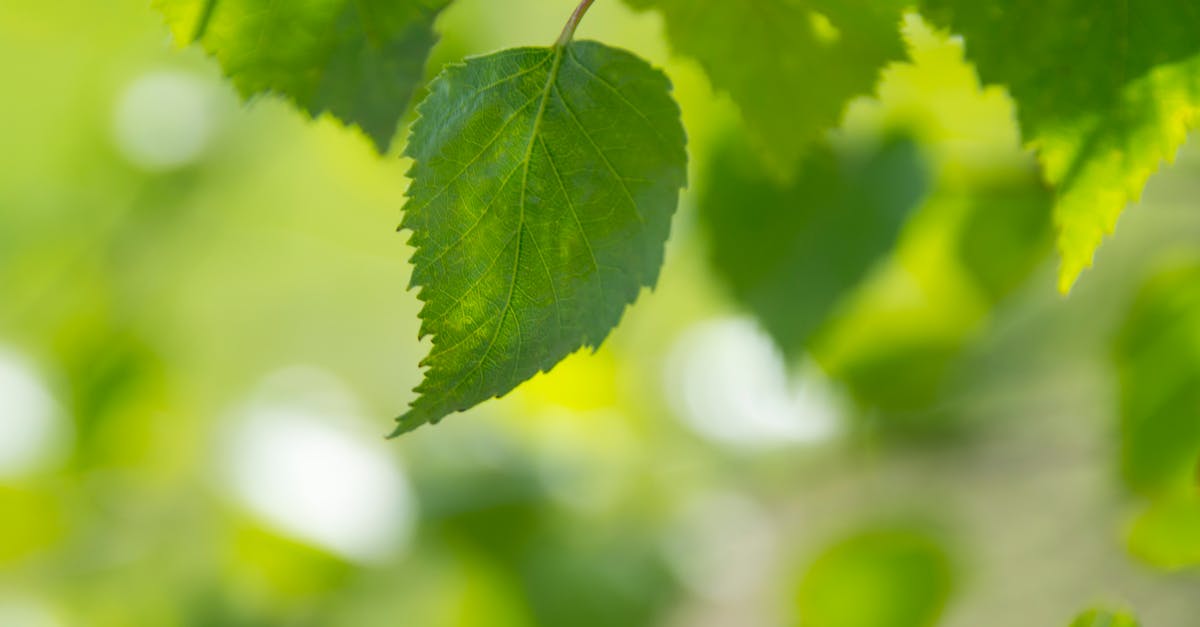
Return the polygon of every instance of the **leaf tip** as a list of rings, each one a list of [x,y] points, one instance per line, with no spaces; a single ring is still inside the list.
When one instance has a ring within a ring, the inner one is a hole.
[[[386,439],[391,440],[397,439],[401,436],[416,430],[421,427],[432,422],[425,418],[417,415],[413,409],[396,419],[397,425],[395,429],[388,435]]]
[[[1081,258],[1077,255],[1067,253],[1063,253],[1062,260],[1058,276],[1057,289],[1061,296],[1068,296],[1077,282],[1082,273],[1092,265],[1091,258]]]

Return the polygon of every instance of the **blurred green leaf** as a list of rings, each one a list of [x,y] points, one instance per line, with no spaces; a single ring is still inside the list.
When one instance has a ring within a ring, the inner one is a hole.
[[[945,257],[932,264],[893,271],[908,282],[912,271],[924,286],[943,286],[959,279],[970,292],[942,294],[930,288],[920,296],[929,299],[921,310],[899,312],[888,309],[893,305],[865,299],[858,312],[861,320],[839,320],[845,336],[866,326],[877,326],[884,317],[893,325],[911,315],[910,328],[899,328],[858,339],[851,352],[831,357],[829,345],[818,351],[818,359],[829,365],[831,373],[847,384],[855,397],[869,406],[884,410],[892,427],[914,428],[916,433],[949,417],[927,411],[947,392],[971,345],[995,309],[1015,290],[1026,282],[1051,249],[1051,195],[1030,169],[984,171],[969,173],[967,180],[935,190],[928,203],[912,219],[913,227],[901,243],[897,263],[904,263],[910,254],[929,255],[935,246],[945,246]],[[955,320],[951,325],[938,319]]]
[[[447,459],[420,458],[415,479],[423,519],[445,539],[502,562],[518,561],[522,555],[534,549],[552,527],[548,518],[552,508],[551,498],[536,471],[525,457],[505,439],[477,436],[454,444],[458,449],[489,450],[486,464],[464,455]]]
[[[1071,627],[1139,627],[1139,622],[1132,616],[1123,612],[1113,612],[1105,610],[1094,609],[1085,612],[1079,616],[1071,623]]]
[[[797,594],[798,625],[802,627],[925,627],[936,624],[953,590],[953,571],[948,554],[937,538],[921,531],[897,528],[867,531],[837,543],[819,557],[804,576]]]
[[[1175,570],[1200,565],[1200,493],[1195,494],[1163,497],[1151,504],[1134,522],[1129,532],[1128,541],[1131,553],[1147,563],[1164,570]]]
[[[344,122],[360,126],[382,153],[389,148],[399,122],[424,75],[426,61],[436,39],[432,23],[451,0],[312,0],[304,2],[278,2],[270,0],[154,0],[177,40],[186,43],[198,40],[207,52],[214,55],[244,98],[270,93],[282,93],[314,117],[327,111]]]
[[[637,528],[623,529],[611,527],[592,529],[592,534],[604,534],[596,540],[579,541],[588,534],[566,533],[564,538],[540,545],[524,559],[521,575],[531,608],[538,625],[568,625],[580,627],[650,627],[661,624],[670,607],[677,602],[678,588],[662,558],[661,548]]]
[[[716,88],[728,91],[740,109],[756,143],[777,175],[792,175],[801,155],[825,130],[837,124],[849,99],[869,93],[885,63],[903,59],[904,48],[898,32],[902,3],[891,0],[748,0],[740,3],[723,0],[625,0],[636,9],[658,8],[665,18],[667,34],[676,51],[699,60]]]
[[[1053,197],[1033,172],[1021,172],[1019,176],[997,181],[982,181],[970,191],[969,208],[958,242],[960,261],[976,280],[978,286],[996,303],[1014,290],[1028,278],[1050,249],[1053,229],[1051,222]]]
[[[1020,146],[1010,100],[999,90],[982,88],[974,68],[965,61],[962,42],[928,26],[918,16],[906,17],[903,32],[909,48],[910,61],[888,66],[873,98],[856,100],[839,135],[873,137],[898,129],[919,139],[931,173],[930,191],[924,203],[911,216],[889,260],[872,273],[821,333],[813,339],[813,356],[828,374],[845,385],[863,410],[858,415],[890,434],[921,437],[949,435],[964,423],[957,398],[967,383],[969,352],[986,331],[994,312],[1013,291],[1026,283],[1051,250],[1051,193],[1041,181],[1033,160]]]
[[[161,358],[144,339],[133,336],[129,331],[104,324],[85,324],[75,323],[60,337],[58,351],[64,364],[70,392],[69,406],[74,417],[77,442],[74,460],[81,467],[102,465],[116,458],[132,458],[153,446],[148,440],[146,420],[161,402],[167,382]]]
[[[1112,231],[1124,206],[1138,197],[1150,175],[1181,146],[1200,109],[1200,40],[1194,36],[1200,28],[1200,6],[1191,0],[1169,0],[1131,5],[1123,0],[1051,0],[1035,3],[1014,3],[1001,0],[923,0],[925,11],[935,22],[962,34],[984,82],[1007,86],[1015,98],[1025,138],[1037,152],[1050,182],[1057,187],[1056,221],[1062,264],[1059,287],[1066,292],[1087,266],[1105,234]]]
[[[413,284],[423,302],[421,335],[434,335],[432,352],[422,364],[429,367],[410,411],[399,419],[398,435],[501,395],[583,346],[598,347],[641,291],[656,284],[672,216],[686,178],[685,136],[667,78],[633,54],[591,42],[575,42],[564,46],[507,50],[449,68],[432,86],[410,140],[408,155],[415,159],[403,227],[413,231]]]
[[[730,133],[715,152],[705,178],[705,189],[699,200],[700,217],[706,229],[715,272],[724,279],[734,296],[751,310],[788,356],[795,357],[844,297],[892,249],[909,214],[921,201],[928,185],[928,174],[916,147],[909,139],[889,139],[881,146],[841,155],[826,146],[808,156],[789,185],[781,185],[762,171],[753,151]]]
[[[0,525],[0,572],[14,563],[52,547],[59,542],[70,528],[69,511],[51,491],[9,486],[0,483],[0,511],[5,512]]]
[[[1147,511],[1138,517],[1129,533],[1130,552],[1154,566],[1171,570],[1200,564],[1200,487],[1197,473],[1200,468],[1200,263],[1176,267],[1151,277],[1143,288],[1125,322],[1118,339],[1115,354],[1120,380],[1122,473],[1128,485],[1139,494],[1153,499]]]
[[[1131,488],[1144,495],[1155,496],[1169,491],[1195,489],[1196,464],[1200,459],[1200,264],[1171,269],[1151,278],[1141,292],[1125,322],[1117,341],[1115,355],[1121,382],[1122,473]]]
[[[268,594],[274,602],[282,604],[293,603],[338,589],[354,574],[352,565],[327,552],[284,537],[249,522],[235,523],[229,544],[227,559],[235,571],[228,576],[237,582],[236,587],[246,588],[255,587]]]
[[[959,363],[970,338],[956,339],[915,335],[895,337],[889,344],[863,349],[835,366],[833,375],[846,385],[854,397],[867,408],[879,410],[883,416],[869,415],[871,419],[883,418],[883,427],[896,434],[926,435],[945,426],[945,421],[953,418],[937,410],[936,404],[948,385],[955,365]]]
[[[488,446],[493,447],[486,460],[473,460],[463,454],[436,465],[438,471],[417,476],[422,511],[429,528],[437,531],[435,537],[467,555],[487,560],[489,573],[508,579],[536,625],[568,625],[582,627],[629,627],[658,625],[665,610],[677,600],[678,588],[668,569],[656,537],[642,526],[628,526],[615,520],[593,526],[588,519],[569,515],[551,495],[543,477],[521,452],[505,442],[474,438],[456,443],[455,449]]]

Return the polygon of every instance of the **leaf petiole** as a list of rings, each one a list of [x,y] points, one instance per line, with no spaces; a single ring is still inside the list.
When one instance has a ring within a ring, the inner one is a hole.
[[[555,45],[555,47],[561,48],[570,43],[580,22],[595,0],[582,0],[570,17]]]

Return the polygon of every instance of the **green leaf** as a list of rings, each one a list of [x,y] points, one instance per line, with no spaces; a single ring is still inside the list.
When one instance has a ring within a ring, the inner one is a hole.
[[[823,131],[837,124],[849,99],[869,93],[885,63],[904,58],[904,47],[898,32],[903,3],[891,0],[625,0],[636,9],[657,8],[664,16],[669,40],[679,53],[698,59],[716,88],[728,92],[741,110],[747,127],[776,175],[783,178],[793,172],[801,155]]]
[[[967,210],[957,244],[959,260],[991,303],[997,303],[1023,283],[1044,260],[1051,249],[1052,230],[1051,217],[1052,195],[1040,182],[1034,168],[1030,167],[1000,179],[976,181],[967,193]]]
[[[433,30],[434,19],[451,0],[154,0],[154,4],[163,12],[176,39],[181,42],[199,41],[207,52],[215,56],[240,93],[246,98],[268,93],[282,93],[314,117],[326,111],[346,123],[361,127],[382,153],[389,148],[399,122],[424,74],[427,57],[437,38]]]
[[[1162,0],[1134,5],[1124,0],[1049,0],[1018,3],[1002,0],[924,0],[925,11],[938,23],[962,34],[984,82],[1006,85],[1016,100],[1025,139],[1038,154],[1049,182],[1056,186],[1059,196],[1055,211],[1061,261],[1060,288],[1065,292],[1089,265],[1105,234],[1111,233],[1123,208],[1138,197],[1147,180],[1163,161],[1170,161],[1200,114],[1200,29],[1200,6],[1193,0]]]
[[[928,198],[910,219],[892,256],[857,289],[847,303],[812,342],[812,355],[825,372],[843,384],[864,411],[859,414],[872,432],[903,437],[941,437],[964,425],[965,416],[951,399],[963,393],[972,352],[998,304],[1025,281],[1051,250],[1050,196],[1031,157],[1021,148],[1010,100],[1000,89],[981,89],[975,69],[963,59],[962,41],[932,29],[915,14],[905,18],[904,34],[912,61],[890,65],[883,73],[875,98],[856,101],[838,135],[873,137],[898,127],[920,139],[933,179]]]
[[[780,184],[763,172],[752,150],[730,134],[714,153],[699,202],[700,215],[707,232],[715,272],[723,278],[735,297],[753,312],[789,358],[797,355],[842,299],[894,245],[911,210],[919,204],[928,186],[928,175],[915,145],[906,139],[890,139],[881,146],[839,156],[826,146],[810,154],[788,185]]]
[[[598,347],[642,289],[656,283],[679,191],[686,183],[686,138],[667,78],[634,55],[592,42],[578,42],[563,46],[509,50],[450,67],[433,83],[431,95],[422,105],[406,153],[415,160],[403,227],[413,231],[413,286],[420,287],[422,335],[434,335],[432,352],[422,364],[429,367],[410,411],[399,419],[397,435],[506,393],[541,370],[547,370],[580,347]]]
[[[1136,519],[1129,530],[1128,541],[1129,550],[1133,555],[1150,565],[1163,570],[1174,571],[1200,565],[1200,493],[1194,490],[1190,493],[1167,496],[1157,499],[1143,512]]]
[[[863,532],[837,543],[820,555],[802,579],[796,596],[798,623],[801,627],[930,627],[938,621],[954,588],[954,572],[949,555],[938,539],[923,531],[900,528],[885,528]]]
[[[1154,497],[1173,490],[1191,491],[1195,489],[1195,474],[1200,455],[1200,265],[1190,265],[1166,271],[1152,278],[1142,290],[1121,331],[1115,351],[1120,381],[1122,471],[1128,485],[1140,494]]]
[[[1072,622],[1070,627],[1139,627],[1139,622],[1130,614],[1123,612],[1113,612],[1105,610],[1095,609],[1084,612],[1080,615]]]
[[[1125,481],[1133,491],[1151,501],[1129,531],[1129,551],[1152,566],[1172,570],[1200,564],[1200,491],[1197,484],[1200,467],[1200,262],[1176,266],[1154,276],[1145,284],[1124,324],[1116,344],[1115,357],[1120,380],[1121,466]]]

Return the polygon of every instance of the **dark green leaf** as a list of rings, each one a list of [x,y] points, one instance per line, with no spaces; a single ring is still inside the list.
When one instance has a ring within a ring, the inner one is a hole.
[[[793,173],[800,154],[825,130],[836,125],[851,97],[869,94],[886,62],[903,59],[904,47],[899,35],[900,14],[905,3],[887,0],[625,0],[638,9],[656,8],[664,15],[668,36],[676,51],[699,60],[717,89],[728,91],[741,110],[746,123],[776,174],[785,176]]]
[[[1115,350],[1120,379],[1122,472],[1127,483],[1136,493],[1151,498],[1149,508],[1139,516],[1129,533],[1130,552],[1152,565],[1170,570],[1200,564],[1200,476],[1200,365],[1200,263],[1175,268],[1152,277],[1142,291],[1124,325]]]
[[[1051,249],[1053,228],[1051,222],[1053,197],[1030,168],[1004,180],[982,181],[969,194],[967,200],[969,207],[958,244],[960,261],[992,301],[997,302],[1021,284],[1045,258]]]
[[[1174,488],[1186,490],[1194,488],[1196,463],[1200,458],[1200,304],[1200,265],[1172,270],[1153,278],[1143,290],[1126,321],[1116,346],[1116,357],[1121,383],[1122,469],[1127,483],[1140,494],[1156,496]]]
[[[432,22],[450,0],[309,0],[304,2],[264,0],[153,0],[164,14],[177,40],[184,42],[199,40],[205,50],[216,57],[241,94],[246,98],[267,93],[282,93],[314,117],[327,111],[344,122],[360,126],[382,152],[387,150],[401,118],[424,74],[425,62],[436,40]]]
[[[410,139],[408,153],[415,161],[403,227],[413,230],[413,285],[420,287],[422,335],[434,335],[432,354],[422,363],[429,368],[410,411],[400,419],[399,434],[503,394],[582,347],[598,347],[642,289],[655,285],[680,188],[686,183],[685,136],[667,78],[634,55],[587,41],[560,47],[509,50],[449,68],[434,84]]]
[[[736,298],[750,308],[786,354],[796,355],[842,299],[893,246],[910,211],[918,205],[928,186],[928,175],[914,144],[904,139],[889,140],[884,146],[857,154],[837,155],[825,146],[810,155],[788,185],[780,185],[762,171],[752,150],[731,135],[719,146],[708,169],[699,209],[708,237],[715,271],[723,277]]]

